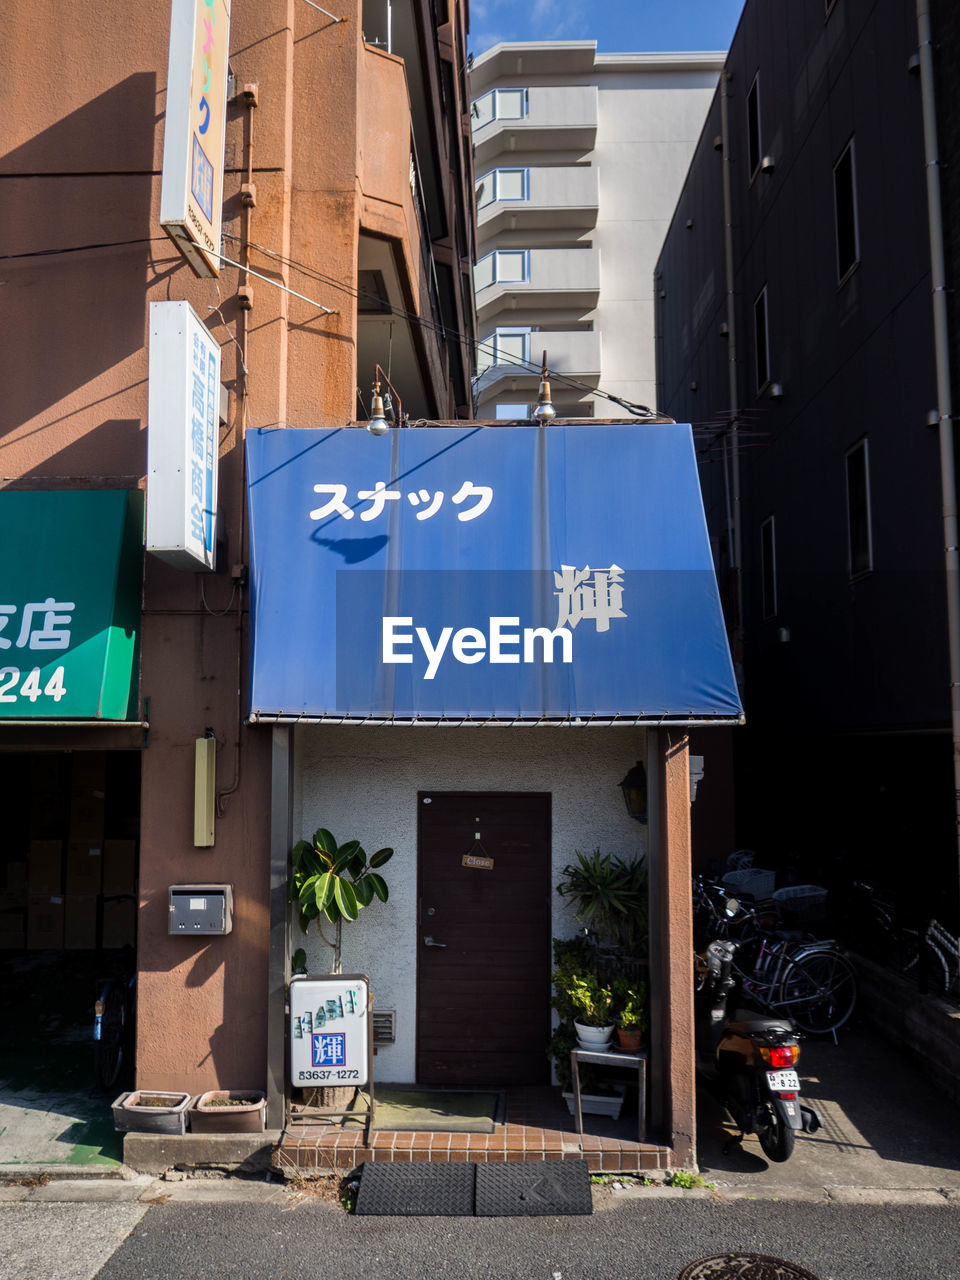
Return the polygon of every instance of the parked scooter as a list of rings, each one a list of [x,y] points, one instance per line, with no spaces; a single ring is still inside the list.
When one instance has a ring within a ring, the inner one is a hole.
[[[703,995],[709,1003],[711,1069],[708,1077],[720,1102],[726,1107],[741,1132],[724,1146],[725,1152],[750,1132],[755,1132],[765,1155],[773,1162],[785,1162],[793,1152],[795,1131],[813,1132],[821,1127],[821,1118],[813,1108],[800,1102],[800,1082],[796,1067],[800,1052],[798,1034],[790,1020],[765,1017],[749,1010],[738,1010],[730,1017],[727,1009],[737,983],[733,963],[737,942],[719,939],[707,944]]]

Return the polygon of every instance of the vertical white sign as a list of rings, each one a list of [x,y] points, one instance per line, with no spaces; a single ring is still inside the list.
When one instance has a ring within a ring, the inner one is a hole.
[[[296,1087],[363,1086],[369,1082],[369,981],[364,975],[332,975],[324,978],[293,978],[290,983],[290,1057],[291,1083]]]
[[[147,438],[148,452],[146,549],[177,568],[214,570],[217,526],[219,423],[221,349],[187,301],[151,302],[150,323]]]
[[[167,83],[160,221],[198,276],[215,276],[219,273],[230,18],[230,0],[171,0],[170,44]]]

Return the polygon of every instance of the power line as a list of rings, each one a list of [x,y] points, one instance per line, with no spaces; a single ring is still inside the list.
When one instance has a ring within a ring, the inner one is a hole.
[[[311,278],[339,290],[356,299],[367,298],[377,302],[387,313],[415,322],[446,339],[483,349],[496,356],[499,365],[521,369],[526,373],[539,373],[540,367],[532,362],[523,362],[515,360],[501,360],[494,345],[484,339],[473,343],[459,331],[429,321],[417,314],[384,302],[382,296],[367,290],[351,287],[297,260],[289,258],[255,242],[246,241],[247,246],[301,272]],[[658,416],[649,407],[638,405],[552,369],[551,380],[606,399],[623,407],[636,416]],[[224,237],[243,243],[239,237],[224,232]]]

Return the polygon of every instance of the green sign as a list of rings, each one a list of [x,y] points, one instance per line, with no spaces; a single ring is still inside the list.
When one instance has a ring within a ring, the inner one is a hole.
[[[138,492],[106,490],[96,491],[0,491],[0,545],[4,550],[0,575],[0,719],[136,719],[143,529],[143,500]]]

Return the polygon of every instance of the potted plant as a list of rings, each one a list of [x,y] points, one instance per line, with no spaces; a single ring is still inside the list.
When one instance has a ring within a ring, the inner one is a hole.
[[[648,880],[645,861],[641,859],[627,860],[616,855],[602,853],[598,847],[589,856],[575,849],[575,860],[565,867],[556,891],[560,896],[568,899],[578,920],[596,935],[600,942],[628,955],[638,956],[646,952]]]
[[[617,1017],[617,1039],[620,1047],[629,1051],[638,1051],[642,1046],[648,1025],[646,1003],[646,986],[641,980],[633,984],[626,980],[621,979],[614,985],[614,997],[619,1010]]]
[[[298,910],[301,929],[305,934],[314,919],[321,938],[334,952],[331,972],[340,973],[342,921],[356,921],[360,911],[376,898],[385,903],[389,895],[387,885],[378,871],[393,855],[393,848],[382,848],[369,858],[359,842],[353,839],[340,846],[328,830],[321,828],[316,831],[310,841],[301,840],[293,847],[290,895]],[[335,927],[334,941],[327,938],[321,925],[324,918]]]
[[[265,1131],[265,1092],[258,1090],[213,1090],[201,1094],[195,1101],[190,1111],[190,1128],[193,1133],[206,1132],[236,1133],[259,1132]]]
[[[192,1096],[187,1093],[152,1090],[137,1090],[121,1094],[111,1106],[116,1132],[140,1132],[183,1135],[186,1131],[187,1110]]]
[[[611,988],[601,986],[596,976],[590,972],[583,976],[574,976],[569,982],[568,995],[574,1012],[573,1023],[581,1049],[602,1049],[609,1045],[615,1028],[615,1022],[612,1015],[613,1005],[613,994]]]

